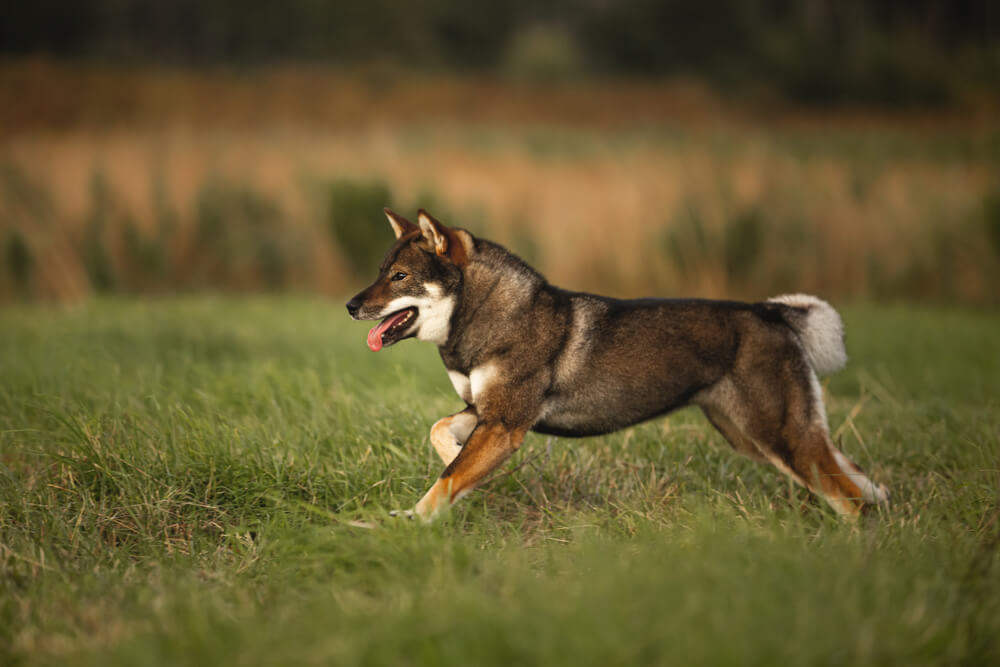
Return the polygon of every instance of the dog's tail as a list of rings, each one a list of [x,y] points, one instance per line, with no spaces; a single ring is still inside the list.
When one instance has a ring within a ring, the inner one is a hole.
[[[780,304],[783,319],[796,331],[803,347],[806,359],[817,375],[825,375],[840,369],[846,364],[847,356],[844,341],[844,326],[841,318],[835,309],[826,302],[814,296],[801,294],[778,296],[768,299],[767,303]]]

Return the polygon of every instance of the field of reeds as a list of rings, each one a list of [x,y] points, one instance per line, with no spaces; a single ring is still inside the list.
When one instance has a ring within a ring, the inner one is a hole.
[[[562,286],[628,295],[645,294],[759,297],[782,291],[810,291],[841,299],[916,299],[974,304],[996,304],[1000,265],[1000,130],[981,109],[936,112],[802,111],[771,103],[732,103],[689,83],[576,82],[547,86],[442,77],[404,78],[390,72],[121,70],[27,61],[0,64],[0,299],[74,300],[95,293],[155,294],[202,289],[234,291],[287,289],[341,295],[368,278],[390,236],[380,212],[385,204],[410,214],[423,205],[442,220],[507,244]]]

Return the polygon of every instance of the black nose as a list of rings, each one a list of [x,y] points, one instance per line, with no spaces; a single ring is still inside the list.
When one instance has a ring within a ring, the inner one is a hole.
[[[346,307],[349,313],[352,317],[356,317],[359,310],[361,306],[361,302],[356,298],[354,298],[347,303]]]

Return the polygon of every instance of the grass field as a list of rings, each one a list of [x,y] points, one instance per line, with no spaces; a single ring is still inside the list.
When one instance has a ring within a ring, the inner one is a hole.
[[[893,491],[892,507],[851,525],[773,471],[734,455],[698,414],[688,411],[607,437],[576,441],[531,436],[515,459],[441,523],[428,527],[388,518],[385,510],[411,506],[441,470],[426,437],[432,421],[460,406],[432,347],[410,341],[375,355],[364,347],[365,325],[348,321],[339,300],[199,297],[156,301],[98,300],[71,307],[21,306],[0,309],[0,665],[122,665],[227,664],[505,665],[746,664],[891,665],[986,664],[1000,660],[1000,339],[997,313],[863,306],[845,308],[851,364],[827,383],[830,424],[843,448]]]

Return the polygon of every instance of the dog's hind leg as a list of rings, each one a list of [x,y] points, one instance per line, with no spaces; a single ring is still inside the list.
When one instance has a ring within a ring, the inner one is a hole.
[[[863,491],[850,476],[846,475],[839,465],[825,430],[815,425],[802,429],[795,425],[776,432],[769,432],[765,429],[753,436],[743,434],[744,441],[752,442],[760,453],[760,458],[769,462],[799,484],[825,499],[838,513],[849,516],[857,516],[864,498]]]
[[[806,393],[812,405],[810,414],[788,420],[788,425],[792,427],[788,436],[803,440],[794,448],[799,454],[798,468],[808,468],[819,481],[821,492],[835,508],[844,499],[849,499],[854,509],[859,509],[866,505],[874,505],[887,502],[888,493],[884,486],[873,483],[857,465],[835,446],[829,433],[822,390],[814,371],[810,370],[808,374],[808,387]]]
[[[885,503],[889,502],[889,493],[884,485],[872,482],[860,467],[833,445],[830,444],[834,459],[845,476],[850,479],[861,490],[863,502],[872,505]]]
[[[737,450],[754,458],[763,458],[788,475],[795,481],[826,499],[835,510],[844,515],[855,516],[865,503],[885,502],[886,494],[883,488],[874,484],[842,453],[834,447],[829,435],[819,385],[811,374],[803,378],[799,366],[793,363],[775,369],[776,377],[767,377],[758,370],[753,376],[744,376],[738,381],[726,379],[700,397],[698,401],[709,419]]]
[[[767,457],[751,438],[746,435],[723,411],[716,408],[703,405],[702,410],[708,420],[724,437],[737,452],[759,462],[768,462]]]
[[[795,475],[805,480],[806,486],[812,491],[825,498],[830,505],[841,514],[848,516],[856,516],[864,504],[865,494],[852,477],[847,475],[838,463],[834,454],[835,450],[825,429],[813,427],[802,432],[795,433],[789,441],[788,449],[792,452],[791,465]]]
[[[478,416],[474,407],[469,407],[464,410],[441,419],[432,426],[430,433],[431,443],[446,466],[450,465],[459,453],[478,423]]]
[[[888,494],[884,486],[875,484],[862,472],[860,468],[835,447],[824,425],[818,425],[795,434],[790,449],[793,453],[792,465],[796,474],[806,480],[806,485],[814,492],[822,496],[841,514],[855,516],[867,505],[874,505],[887,502]]]

